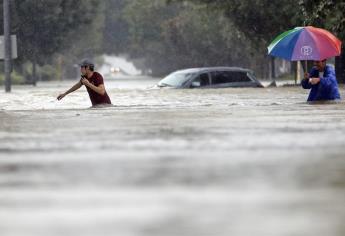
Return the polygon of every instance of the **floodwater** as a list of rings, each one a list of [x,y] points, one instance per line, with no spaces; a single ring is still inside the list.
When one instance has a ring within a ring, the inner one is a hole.
[[[0,91],[0,236],[89,236],[93,235],[154,236],[338,236],[345,236],[345,138],[345,102],[309,105],[305,102],[308,92],[298,87],[207,89],[201,90],[145,89],[158,81],[146,78],[106,79],[106,86],[114,106],[105,108],[91,108],[86,91],[81,89],[59,101],[54,100],[58,93],[68,89],[73,82],[39,83],[37,87],[13,87],[13,92],[9,94]],[[345,98],[345,89],[341,87],[341,95]]]

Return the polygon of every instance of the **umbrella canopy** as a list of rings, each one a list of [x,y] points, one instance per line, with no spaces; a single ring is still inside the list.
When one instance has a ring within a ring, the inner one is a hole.
[[[328,31],[323,29],[310,26],[304,27],[297,27],[291,30],[285,32],[276,37],[268,47],[268,54],[272,56],[280,57],[290,61],[309,60],[321,60],[340,55],[341,51],[341,41]]]

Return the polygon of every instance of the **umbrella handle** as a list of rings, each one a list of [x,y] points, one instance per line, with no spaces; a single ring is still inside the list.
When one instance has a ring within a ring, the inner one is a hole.
[[[308,63],[306,59],[303,64],[301,61],[301,63],[303,70],[305,73],[308,72]]]

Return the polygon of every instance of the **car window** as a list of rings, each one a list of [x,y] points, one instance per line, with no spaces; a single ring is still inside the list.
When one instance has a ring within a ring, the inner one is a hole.
[[[199,83],[201,85],[197,87],[202,87],[210,85],[210,82],[208,73],[203,73],[201,74],[196,78],[193,81],[193,83],[195,82]],[[192,85],[191,87],[193,87],[193,84]]]
[[[212,72],[211,75],[212,80],[212,84],[233,83],[238,82],[251,82],[251,79],[248,77],[246,72],[232,71],[218,71],[216,72]]]
[[[159,82],[159,85],[164,86],[166,86],[179,87],[183,85],[196,74],[192,73],[186,73],[176,72],[169,75]]]

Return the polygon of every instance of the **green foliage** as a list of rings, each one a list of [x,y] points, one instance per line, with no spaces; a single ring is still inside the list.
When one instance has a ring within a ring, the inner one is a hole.
[[[125,18],[125,13],[124,15],[123,10],[127,4],[127,0],[108,0],[104,1],[105,7],[104,16],[103,39],[102,46],[104,51],[110,54],[115,54],[124,53],[128,50],[129,31],[128,24]]]
[[[99,1],[94,8],[93,5],[89,5],[90,9],[91,19],[89,22],[73,30],[66,33],[66,38],[61,46],[61,49],[51,55],[51,60],[50,64],[56,67],[61,67],[62,72],[62,78],[75,78],[77,69],[75,66],[84,58],[89,58],[91,59],[98,55],[103,53],[102,44],[103,39],[104,23],[105,17],[104,13],[105,9],[105,2]],[[88,11],[90,10],[86,9]]]
[[[345,20],[344,16],[345,8],[345,1],[325,0],[300,0],[299,3],[302,8],[304,17],[305,17],[306,24],[315,26],[327,29],[333,33],[341,39],[344,46],[345,42]],[[344,83],[345,83],[345,47],[342,45],[342,52],[340,56],[336,58],[335,63],[335,67],[338,81]]]
[[[15,71],[11,73],[11,80],[12,84],[17,84],[15,85],[23,84],[25,83],[25,79],[24,79],[23,75],[20,74],[16,71]],[[5,79],[4,74],[0,74],[0,85],[4,85]]]
[[[205,5],[216,12],[223,12],[228,19],[234,24],[249,38],[250,38],[255,47],[261,47],[269,42],[281,32],[301,24],[302,22],[300,15],[301,14],[298,8],[298,0],[281,0],[279,1],[263,0],[190,0],[187,2],[195,2]],[[175,0],[175,2],[185,2],[182,0]]]
[[[58,72],[57,68],[51,65],[43,65],[45,66],[40,66],[38,69],[38,73],[40,80],[44,81],[57,80],[59,76],[59,72]]]
[[[46,64],[41,66],[37,66],[37,79],[42,81],[46,81],[57,80],[59,77],[59,73],[58,68],[54,65]],[[32,81],[32,73],[33,67],[32,63],[28,62],[26,62],[21,65],[19,73],[21,74],[23,79],[23,83],[31,83]],[[11,74],[12,79],[13,81],[13,77],[14,73]]]
[[[164,24],[170,19],[177,15],[177,10],[175,6],[169,7],[166,5],[164,1],[158,0],[150,1],[152,0],[142,0],[138,1],[129,1],[124,10],[125,18],[129,27],[128,54],[133,58],[145,58],[143,66],[151,69],[155,75],[161,74],[169,70],[172,55],[167,54],[168,49],[162,33]]]
[[[102,2],[95,0],[84,0],[82,1],[76,0],[11,0],[11,26],[12,34],[17,34],[18,57],[14,62],[15,68],[20,68],[24,62],[29,61],[35,64],[44,65],[48,64],[53,65],[56,57],[56,53],[64,53],[67,59],[76,62],[75,56],[79,59],[86,50],[88,56],[100,51],[101,46],[102,34],[90,33],[94,30],[101,32],[100,27],[103,26]],[[2,16],[0,22],[2,25]]]
[[[306,25],[313,25],[319,27],[325,28],[333,32],[339,36],[337,37],[345,38],[345,20],[344,16],[345,8],[345,2],[341,1],[327,0],[300,0],[299,3],[302,9],[305,19]]]
[[[345,8],[345,2],[333,0],[282,0],[278,1],[262,0],[166,0],[169,2],[180,2],[184,3],[192,2],[201,5],[205,5],[216,12],[223,12],[230,21],[240,29],[242,33],[246,35],[251,41],[255,48],[265,48],[274,37],[285,30],[290,29],[297,26],[310,25],[327,29],[334,33],[345,43],[345,20],[344,16]],[[336,59],[336,71],[341,80],[345,83],[345,50],[343,46],[341,56]]]
[[[304,24],[310,24],[328,29],[344,39],[345,18],[342,16],[345,11],[345,5],[342,1],[326,0],[282,0],[278,1],[262,0],[109,0],[102,1],[91,0],[12,0],[12,33],[16,34],[18,39],[18,52],[19,58],[15,60],[15,67],[27,77],[32,72],[20,69],[25,61],[37,62],[40,66],[37,71],[41,79],[52,79],[75,76],[76,68],[72,66],[81,59],[86,57],[93,58],[97,55],[105,53],[112,54],[128,54],[131,59],[140,59],[142,69],[148,69],[156,75],[161,75],[180,68],[206,66],[223,65],[248,67],[257,70],[266,70],[265,63],[266,48],[273,38],[283,31]],[[0,17],[0,24],[4,23]]]
[[[163,0],[140,0],[138,1],[129,1],[124,10],[124,14],[129,28],[128,43],[128,52],[132,58],[145,58],[145,66],[151,69],[154,75],[162,75],[174,70],[189,67],[214,66],[219,65],[252,67],[259,56],[259,51],[251,47],[250,42],[242,32],[233,24],[225,18],[223,13],[211,11],[206,7],[193,4],[177,3],[168,4]]]
[[[166,43],[168,51],[167,52],[168,55],[174,55],[172,63],[176,60],[178,68],[185,67],[191,67],[225,65],[239,65],[243,66],[248,65],[250,54],[256,52],[249,48],[249,42],[243,34],[232,24],[227,21],[222,14],[217,14],[213,12],[209,12],[206,8],[202,8],[188,7],[181,12],[178,16],[165,23],[163,30],[164,42]]]
[[[93,20],[94,7],[98,7],[98,1],[94,0],[86,0],[82,1],[74,0],[20,0],[16,1],[12,1],[12,33],[16,34],[18,39],[18,54],[21,60],[37,61],[37,63],[42,64],[47,63],[47,58],[51,59],[51,55],[65,47],[70,38],[67,37],[71,34],[70,33],[89,25]]]

